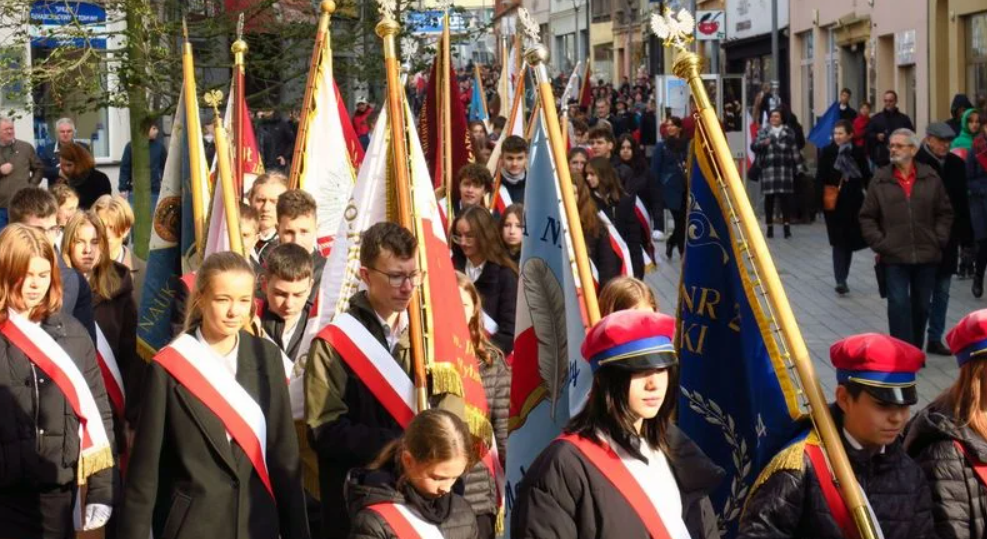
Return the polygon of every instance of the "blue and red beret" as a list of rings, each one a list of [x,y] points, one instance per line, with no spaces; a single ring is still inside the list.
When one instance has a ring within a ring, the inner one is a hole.
[[[601,367],[612,366],[630,370],[645,370],[670,367],[679,361],[673,343],[675,331],[675,318],[664,314],[639,310],[625,310],[615,312],[605,317],[590,329],[581,348],[582,354],[590,364],[591,368],[594,373]]]
[[[894,404],[910,405],[917,403],[916,374],[925,362],[925,354],[918,348],[906,342],[887,335],[872,333],[865,333],[848,337],[833,344],[830,349],[831,360],[837,371],[837,379],[839,383],[852,383],[860,385],[870,394],[879,400]]]
[[[972,312],[964,317],[947,335],[946,339],[951,351],[957,359],[957,363],[961,367],[966,363],[974,359],[987,358],[987,309]]]

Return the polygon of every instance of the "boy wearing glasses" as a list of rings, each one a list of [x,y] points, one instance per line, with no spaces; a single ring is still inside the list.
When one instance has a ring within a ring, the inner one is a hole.
[[[366,287],[350,298],[349,309],[320,331],[310,348],[305,373],[305,417],[313,448],[318,456],[323,522],[331,525],[324,526],[323,536],[329,538],[346,538],[350,529],[343,494],[344,481],[350,469],[368,465],[387,444],[400,436],[408,418],[415,411],[411,358],[409,348],[407,310],[415,290],[424,277],[415,257],[418,242],[411,232],[395,223],[383,222],[374,225],[362,233],[360,244],[360,279]],[[438,405],[446,408],[459,406],[462,417],[461,402],[444,398]]]
[[[48,191],[39,187],[30,186],[19,189],[11,198],[9,204],[9,215],[10,223],[20,223],[35,228],[44,233],[47,239],[51,241],[56,250],[63,294],[62,314],[74,316],[87,330],[95,344],[96,338],[91,289],[85,278],[75,270],[67,266],[60,253],[61,246],[55,242],[61,231],[57,221],[58,206],[56,198]]]

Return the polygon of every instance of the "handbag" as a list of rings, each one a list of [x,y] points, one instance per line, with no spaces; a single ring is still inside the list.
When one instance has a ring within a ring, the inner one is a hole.
[[[753,182],[759,182],[761,175],[761,166],[756,158],[754,162],[750,167],[747,172],[747,180]]]
[[[844,181],[841,179],[838,185],[824,185],[823,198],[823,209],[826,211],[832,211],[836,208],[838,197]]]

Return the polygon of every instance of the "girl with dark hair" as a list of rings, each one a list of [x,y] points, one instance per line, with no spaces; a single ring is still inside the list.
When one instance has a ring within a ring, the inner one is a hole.
[[[347,481],[346,496],[351,519],[350,539],[402,539],[415,536],[403,531],[409,529],[421,537],[441,537],[445,539],[475,539],[479,537],[476,518],[468,502],[461,496],[453,492],[453,486],[471,465],[473,440],[465,423],[454,414],[443,409],[433,408],[419,413],[409,424],[401,438],[390,443],[367,469],[352,471]]]
[[[849,120],[838,120],[833,129],[833,142],[822,150],[818,170],[818,181],[825,187],[839,190],[835,203],[831,208],[823,208],[832,255],[837,294],[844,295],[849,292],[847,281],[853,252],[867,247],[860,230],[859,213],[864,200],[864,190],[871,176],[865,149],[852,144],[853,126]]]
[[[69,143],[61,146],[59,156],[59,173],[60,181],[66,182],[79,196],[79,210],[88,210],[99,197],[106,194],[112,194],[112,187],[108,176],[95,168],[95,162],[91,154],[83,147],[74,143]]]
[[[585,148],[579,147],[578,146],[570,149],[568,155],[568,161],[571,174],[583,174],[586,165],[590,158],[589,153]]]
[[[524,214],[523,205],[518,202],[507,207],[500,219],[499,225],[501,234],[501,239],[504,246],[514,263],[519,264],[521,251],[521,247],[524,231]]]
[[[612,224],[625,244],[631,261],[633,276],[640,278],[644,275],[643,237],[642,228],[635,214],[636,192],[634,185],[630,191],[621,182],[609,159],[602,157],[594,157],[587,164],[584,177],[591,194],[598,207]]]
[[[665,138],[656,145],[652,158],[652,169],[657,177],[657,182],[660,186],[661,204],[656,206],[657,215],[652,217],[658,221],[663,221],[663,212],[666,208],[673,214],[674,229],[671,235],[666,241],[666,258],[671,259],[674,249],[678,248],[681,257],[684,249],[685,233],[686,202],[687,194],[686,165],[688,154],[688,141],[684,135],[682,119],[671,116],[667,121]]]
[[[656,174],[652,170],[645,156],[643,148],[631,134],[623,134],[617,140],[617,156],[621,164],[625,165],[631,172],[630,176],[624,179],[624,189],[629,193],[636,193],[635,204],[640,203],[640,208],[647,215],[638,216],[638,223],[641,227],[642,243],[648,251],[649,257],[654,258],[654,246],[651,239],[656,220],[662,218],[656,206],[656,201],[661,194]]]
[[[242,256],[228,251],[208,256],[198,270],[187,313],[184,333],[158,352],[146,370],[142,406],[135,433],[118,530],[120,537],[200,537],[212,539],[255,538],[309,539],[302,483],[298,444],[288,394],[286,368],[277,345],[244,330],[253,315],[255,279],[251,265]]]
[[[506,464],[506,449],[510,400],[511,372],[500,350],[491,343],[484,329],[482,321],[482,302],[476,288],[466,275],[456,271],[458,288],[466,315],[472,348],[478,359],[480,378],[482,382],[488,408],[487,418],[492,426],[496,444],[497,456],[502,470]],[[464,495],[476,514],[481,539],[492,539],[496,536],[497,521],[500,505],[496,477],[483,462],[477,462],[464,478]]]
[[[504,247],[499,234],[499,228],[485,207],[466,207],[452,223],[453,259],[455,268],[467,275],[479,291],[483,304],[484,324],[494,343],[507,356],[513,349],[518,273],[518,268]]]
[[[626,245],[604,213],[599,211],[582,174],[573,174],[575,184],[577,203],[583,235],[588,257],[593,265],[598,288],[602,288],[615,277],[630,271],[630,260]],[[622,262],[625,258],[628,268],[622,268]]]
[[[765,216],[767,227],[766,238],[772,238],[774,234],[774,213],[776,200],[780,201],[785,238],[791,238],[790,220],[792,211],[795,177],[801,158],[796,138],[796,132],[783,122],[786,116],[784,109],[774,109],[769,116],[769,123],[763,126],[752,146],[757,155],[757,159],[761,164],[761,187],[765,197]]]
[[[708,496],[725,474],[683,433],[672,423],[677,395],[678,358],[672,343],[675,321],[673,317],[640,310],[628,310],[612,313],[598,322],[588,333],[581,349],[595,376],[585,408],[568,423],[565,433],[536,458],[520,483],[512,514],[512,538],[530,538],[669,537],[677,539],[718,539],[718,527]]]

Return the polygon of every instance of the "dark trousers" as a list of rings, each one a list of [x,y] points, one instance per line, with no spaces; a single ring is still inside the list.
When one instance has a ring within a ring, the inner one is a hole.
[[[936,278],[937,264],[887,264],[885,268],[887,289],[889,332],[892,336],[922,348]]]
[[[76,489],[73,484],[63,488],[42,492],[19,489],[0,490],[0,536],[21,539],[73,539],[75,535],[73,519],[73,507]]]
[[[784,193],[775,195],[771,194],[765,196],[765,214],[766,224],[771,225],[774,220],[775,200],[779,199],[784,224],[790,223],[792,208],[792,202],[793,198],[791,193]]]
[[[983,280],[985,272],[987,269],[987,240],[982,240],[977,242],[975,264],[975,275],[978,279]]]
[[[951,274],[936,276],[932,295],[928,325],[928,339],[930,343],[935,342],[941,343],[945,328],[948,305],[950,294]]]
[[[835,281],[838,285],[841,284],[845,285],[847,280],[852,260],[853,253],[852,249],[839,246],[832,246],[832,253]]]
[[[666,253],[671,254],[673,248],[678,248],[680,255],[684,252],[685,234],[685,211],[683,210],[671,211],[673,218],[674,228],[670,237],[666,239],[667,244],[666,249]]]

